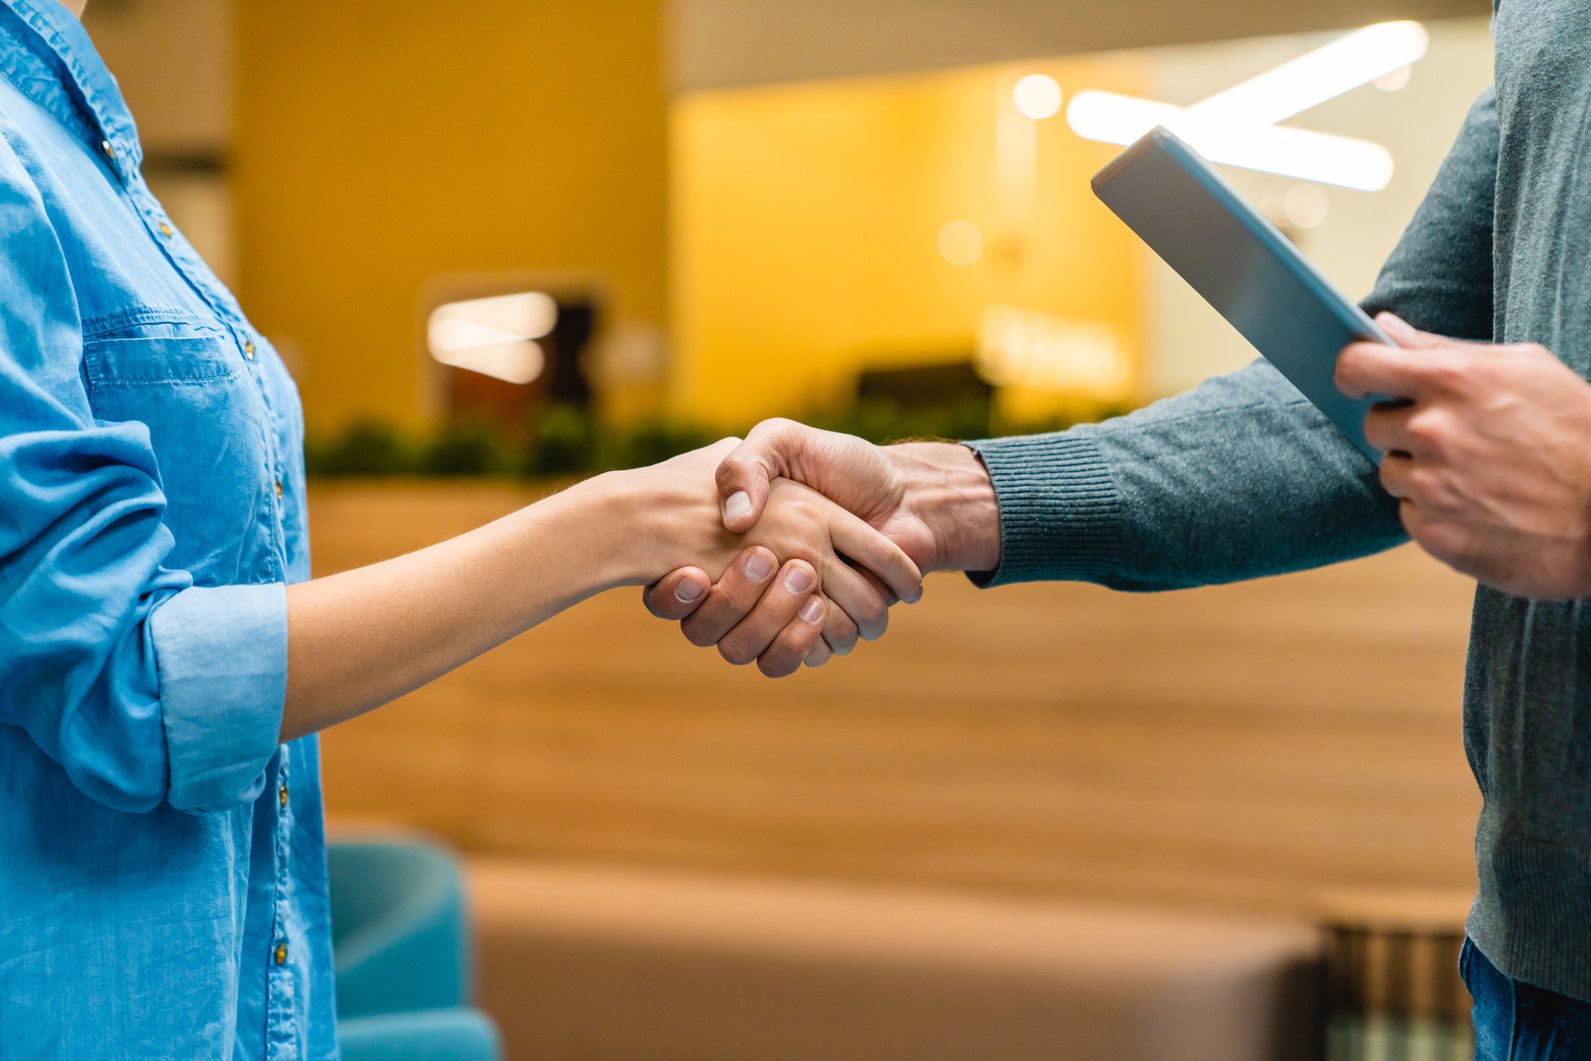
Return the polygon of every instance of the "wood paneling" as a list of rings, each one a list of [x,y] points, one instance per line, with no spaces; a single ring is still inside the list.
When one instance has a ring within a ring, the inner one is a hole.
[[[1240,909],[1306,912],[1323,888],[1350,886],[1468,887],[1473,880],[1471,833],[1480,802],[1460,747],[1460,688],[1472,584],[1409,547],[1352,564],[1260,582],[1158,595],[1129,595],[1072,583],[977,590],[958,576],[933,576],[924,602],[895,610],[887,637],[827,666],[776,683],[725,663],[643,612],[634,589],[595,598],[393,705],[325,734],[327,804],[334,817],[393,819],[440,833],[469,851],[911,883],[997,891],[1161,900]],[[533,499],[508,485],[321,485],[312,492],[312,523],[319,575],[365,563],[460,532]]]

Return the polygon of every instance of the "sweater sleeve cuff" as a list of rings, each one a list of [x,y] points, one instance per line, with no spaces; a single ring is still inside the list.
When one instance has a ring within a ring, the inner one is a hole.
[[[996,570],[968,574],[974,583],[983,587],[1039,580],[1102,581],[1117,568],[1122,535],[1121,498],[1114,480],[1093,439],[1076,432],[1010,437],[964,443],[983,461],[995,489],[1001,524],[1001,560]]]
[[[277,583],[187,589],[166,601],[151,614],[150,623],[159,671],[162,709],[170,768],[168,800],[175,809],[199,813],[222,809],[256,798],[264,788],[264,770],[277,748],[285,701],[287,643],[286,586]]]

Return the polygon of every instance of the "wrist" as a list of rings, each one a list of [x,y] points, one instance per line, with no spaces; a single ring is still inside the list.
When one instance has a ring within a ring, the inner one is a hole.
[[[976,453],[962,444],[922,442],[893,445],[883,449],[905,487],[906,506],[925,526],[933,542],[933,554],[922,567],[924,574],[931,570],[989,571],[998,567],[1002,548],[998,502],[989,473]]]
[[[645,523],[656,507],[647,489],[653,485],[633,471],[613,471],[578,482],[549,500],[565,511],[567,524],[575,529],[579,542],[574,547],[597,591],[625,585],[645,584],[644,575],[655,565],[656,537]]]

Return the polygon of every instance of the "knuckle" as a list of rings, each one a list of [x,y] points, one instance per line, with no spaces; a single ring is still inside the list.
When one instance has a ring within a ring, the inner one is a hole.
[[[1445,359],[1430,369],[1432,382],[1438,391],[1451,397],[1461,397],[1469,393],[1477,384],[1478,378],[1484,374],[1484,367],[1479,360],[1472,356]]]
[[[681,630],[688,641],[696,647],[707,647],[713,645],[717,640],[715,632],[702,623],[695,623],[688,619],[681,623]]]
[[[881,597],[873,596],[859,606],[859,614],[855,616],[859,626],[870,629],[877,628],[881,630],[883,626],[887,624],[889,611],[885,601]]]
[[[804,632],[787,628],[775,640],[774,644],[758,658],[759,667],[768,677],[780,677],[794,672],[811,652],[814,638]]]
[[[1406,487],[1411,500],[1419,501],[1432,495],[1437,485],[1437,477],[1427,469],[1417,466],[1409,472],[1406,478]]]
[[[789,660],[782,657],[758,658],[758,668],[764,676],[771,678],[781,678],[792,674],[800,665],[799,659]]]
[[[725,661],[736,666],[743,666],[752,662],[757,659],[757,654],[747,649],[736,641],[727,638],[718,644],[719,653]]]
[[[863,638],[870,641],[879,639],[886,631],[889,619],[888,609],[883,609],[877,615],[869,620],[862,630]]]
[[[759,421],[746,435],[748,442],[761,444],[776,443],[790,434],[792,430],[801,426],[794,421],[780,416]]]
[[[737,449],[724,457],[720,462],[715,472],[715,481],[721,487],[732,485],[744,478],[752,462],[748,457]]]
[[[744,616],[757,606],[769,584],[768,579],[761,583],[754,583],[741,572],[731,579],[726,579],[722,584],[723,605],[726,610],[738,616]]]
[[[837,606],[827,609],[825,628],[842,633],[854,633],[857,628],[857,621],[846,609]]]
[[[1426,410],[1410,418],[1407,424],[1407,432],[1417,445],[1424,449],[1440,451],[1448,442],[1452,428],[1448,417],[1436,410]]]

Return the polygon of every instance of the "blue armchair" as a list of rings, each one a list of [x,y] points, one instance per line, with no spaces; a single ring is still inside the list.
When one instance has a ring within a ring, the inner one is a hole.
[[[439,848],[414,841],[371,841],[328,844],[328,864],[340,1043],[343,1061],[499,1061],[500,1049],[496,1028],[486,1015],[466,1005],[470,996],[470,953],[461,874],[457,863]]]

